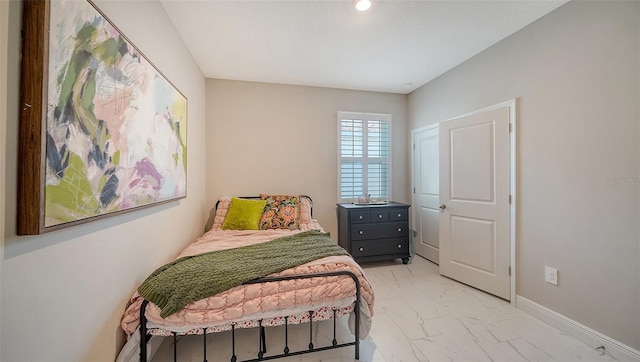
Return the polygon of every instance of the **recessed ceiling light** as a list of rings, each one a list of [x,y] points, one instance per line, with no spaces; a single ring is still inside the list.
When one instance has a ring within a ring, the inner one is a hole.
[[[359,11],[363,12],[368,10],[371,6],[371,1],[369,0],[357,0],[355,4],[356,9]]]

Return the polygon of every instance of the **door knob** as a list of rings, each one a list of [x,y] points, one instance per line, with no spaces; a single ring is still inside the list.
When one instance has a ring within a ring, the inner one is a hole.
[[[446,205],[444,204],[440,204],[439,208],[442,210],[446,209]]]

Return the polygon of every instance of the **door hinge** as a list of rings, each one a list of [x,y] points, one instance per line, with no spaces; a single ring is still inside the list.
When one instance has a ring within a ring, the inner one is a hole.
[[[509,200],[509,204],[512,204],[512,195],[509,195],[508,202]]]
[[[415,195],[416,190],[415,186],[414,188],[413,186],[413,192]]]
[[[509,266],[508,269],[508,275],[511,276],[511,266]]]
[[[509,132],[512,132],[512,123],[509,123]]]

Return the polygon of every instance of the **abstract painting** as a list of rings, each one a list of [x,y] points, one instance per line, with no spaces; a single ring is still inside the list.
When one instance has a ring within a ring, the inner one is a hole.
[[[187,100],[164,76],[90,1],[48,1],[48,39],[42,71],[44,80],[42,86],[45,96],[42,102],[40,132],[43,136],[39,192],[44,198],[40,201],[39,231],[68,226],[97,218],[176,199],[186,196],[186,172],[187,144],[186,140]]]

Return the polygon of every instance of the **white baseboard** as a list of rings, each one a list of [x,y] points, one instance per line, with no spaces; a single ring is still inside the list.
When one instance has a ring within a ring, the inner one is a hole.
[[[530,300],[520,296],[516,296],[516,308],[517,308],[550,325],[568,334],[586,344],[595,348],[599,346],[604,346],[607,353],[619,361],[631,361],[640,362],[640,351],[637,350],[601,333],[567,317]]]

